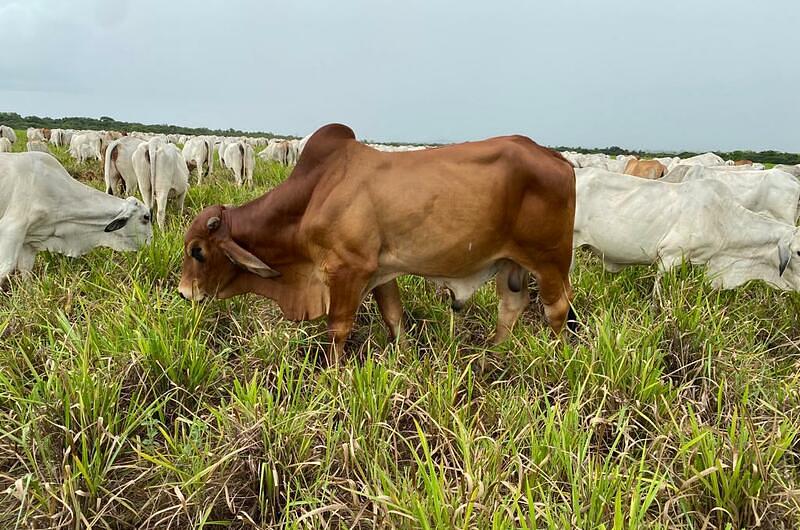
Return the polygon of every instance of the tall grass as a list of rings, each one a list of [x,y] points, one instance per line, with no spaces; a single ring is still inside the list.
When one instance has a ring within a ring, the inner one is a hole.
[[[495,318],[496,298],[490,285],[480,291],[461,315],[451,315],[447,299],[420,278],[402,278],[410,347],[390,346],[372,300],[360,312],[351,348],[359,353],[339,367],[320,369],[315,358],[325,343],[321,323],[285,323],[274,303],[252,296],[192,306],[176,294],[184,227],[198,210],[211,203],[241,203],[285,179],[287,168],[257,161],[255,190],[239,189],[221,168],[201,187],[191,188],[184,216],[169,210],[167,228],[150,246],[130,255],[99,249],[77,260],[42,253],[30,280],[15,278],[0,298],[0,493],[0,528],[526,528],[800,528],[800,353],[800,297],[754,284],[729,292],[713,292],[700,269],[684,268],[663,278],[661,302],[651,299],[655,271],[643,267],[608,275],[596,260],[580,252],[574,278],[581,331],[563,344],[553,339],[546,328],[538,302],[531,305],[509,343],[497,349],[485,346]],[[101,188],[99,163],[74,164],[60,148],[54,152],[75,177]]]

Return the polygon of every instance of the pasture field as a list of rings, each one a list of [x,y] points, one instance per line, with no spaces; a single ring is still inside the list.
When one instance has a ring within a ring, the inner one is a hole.
[[[712,290],[700,269],[685,268],[664,277],[661,300],[653,300],[654,268],[632,268],[614,276],[603,271],[599,260],[580,252],[573,277],[580,332],[560,342],[550,334],[535,296],[510,341],[500,348],[486,348],[496,315],[496,298],[492,284],[479,291],[462,314],[451,314],[448,297],[418,277],[401,280],[409,342],[407,350],[390,344],[372,299],[360,311],[345,364],[323,369],[316,361],[325,345],[324,322],[284,322],[275,303],[253,296],[191,305],[177,295],[185,224],[206,204],[244,202],[286,178],[287,168],[257,160],[254,190],[236,188],[226,171],[216,166],[213,177],[189,192],[183,218],[170,208],[166,230],[138,253],[124,254],[100,248],[78,259],[40,253],[31,280],[16,278],[0,295],[0,528],[194,529],[199,528],[328,528],[469,529],[800,528],[800,294],[778,292],[758,283],[726,293]],[[77,166],[61,148],[55,153],[72,174],[102,189],[102,168],[97,161]],[[24,130],[14,148],[24,149]]]

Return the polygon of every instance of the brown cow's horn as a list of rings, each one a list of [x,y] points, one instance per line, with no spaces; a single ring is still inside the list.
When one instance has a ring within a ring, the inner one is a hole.
[[[209,231],[215,231],[220,225],[220,218],[218,217],[212,217],[208,219],[207,223],[207,227]]]

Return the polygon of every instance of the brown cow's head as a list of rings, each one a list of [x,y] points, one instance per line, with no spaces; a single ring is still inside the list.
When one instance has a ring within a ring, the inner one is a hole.
[[[253,274],[263,278],[272,278],[280,274],[271,268],[232,239],[226,213],[225,207],[217,205],[206,208],[198,215],[189,227],[185,235],[183,268],[179,289],[180,294],[185,298],[194,301],[201,301],[210,296],[225,298],[239,293],[233,283],[243,274]]]

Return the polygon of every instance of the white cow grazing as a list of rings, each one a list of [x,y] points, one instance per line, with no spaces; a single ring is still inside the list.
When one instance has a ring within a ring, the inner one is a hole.
[[[576,209],[573,247],[587,246],[601,258],[606,269],[615,273],[628,265],[657,263],[661,274],[681,264],[683,260],[693,264],[706,264],[714,287],[728,289],[738,286],[750,280],[759,279],[781,289],[799,288],[800,259],[791,260],[800,250],[800,238],[796,227],[747,210],[738,203],[728,187],[713,179],[676,183],[646,180],[596,169],[576,169]],[[782,274],[791,264],[798,268],[787,275]]]
[[[669,170],[680,162],[680,157],[658,157],[652,159],[657,161],[663,165]]]
[[[16,142],[17,139],[15,131],[11,127],[4,125],[0,125],[0,138],[5,138],[9,140],[12,144]]]
[[[232,142],[224,138],[220,140],[220,141],[217,147],[218,151],[218,155],[220,160],[220,162],[223,166],[225,165],[224,158],[224,154],[226,149],[228,145],[232,143]]]
[[[255,162],[254,152],[252,147],[244,142],[235,142],[227,146],[225,150],[224,161],[224,165],[233,172],[235,180],[237,185],[241,186],[244,180],[248,186],[252,186],[253,182],[253,173]]]
[[[65,145],[64,138],[64,131],[60,129],[52,129],[49,142],[54,146],[60,147]]]
[[[12,150],[12,144],[9,139],[8,139],[4,137],[0,137],[0,153],[9,152],[13,151]]]
[[[679,163],[684,165],[720,166],[725,164],[724,159],[712,152],[709,152],[685,159],[681,159]]]
[[[789,224],[795,224],[800,212],[800,184],[794,176],[779,170],[738,170],[730,166],[679,166],[676,170],[659,180],[663,182],[684,182],[708,179],[719,181],[728,187],[739,204],[749,210],[769,216],[779,221]]]
[[[72,157],[76,159],[80,164],[91,158],[94,158],[100,161],[102,160],[101,152],[102,144],[101,136],[97,133],[93,132],[87,133],[77,133],[73,135],[70,142],[69,151]]]
[[[46,140],[44,133],[42,129],[32,128],[28,128],[26,131],[27,141],[30,142],[38,141],[41,142],[45,142]]]
[[[789,173],[796,177],[800,177],[800,164],[796,165],[791,165],[777,164],[772,168],[779,170]]]
[[[204,165],[207,166],[209,175],[213,170],[213,163],[214,153],[213,148],[214,144],[213,139],[206,137],[193,137],[186,141],[182,151],[185,160],[194,164],[197,169],[197,184],[201,185],[204,173]]]
[[[296,164],[296,154],[297,150],[295,146],[293,146],[291,141],[279,139],[271,139],[266,147],[259,155],[260,158],[270,161],[274,161],[287,166]]]
[[[149,211],[135,197],[124,200],[110,196],[73,179],[54,157],[48,154],[33,152],[0,155],[0,215],[0,284],[15,270],[26,272],[32,269],[36,253],[43,250],[65,254],[72,257],[79,256],[98,246],[104,246],[120,251],[134,251],[153,237]]]
[[[49,150],[46,143],[44,141],[38,140],[31,141],[29,140],[26,145],[27,151],[35,151],[49,153]]]
[[[133,155],[133,166],[136,172],[139,189],[145,204],[150,209],[156,206],[156,217],[159,228],[164,229],[166,208],[169,196],[175,196],[178,203],[179,213],[183,211],[184,199],[189,187],[189,171],[181,151],[173,144],[167,143],[160,139],[154,139],[149,142],[141,143],[136,149]]]
[[[107,193],[118,196],[135,195],[138,182],[132,159],[136,148],[143,143],[142,139],[126,136],[110,143],[105,153],[104,170],[104,177]]]

